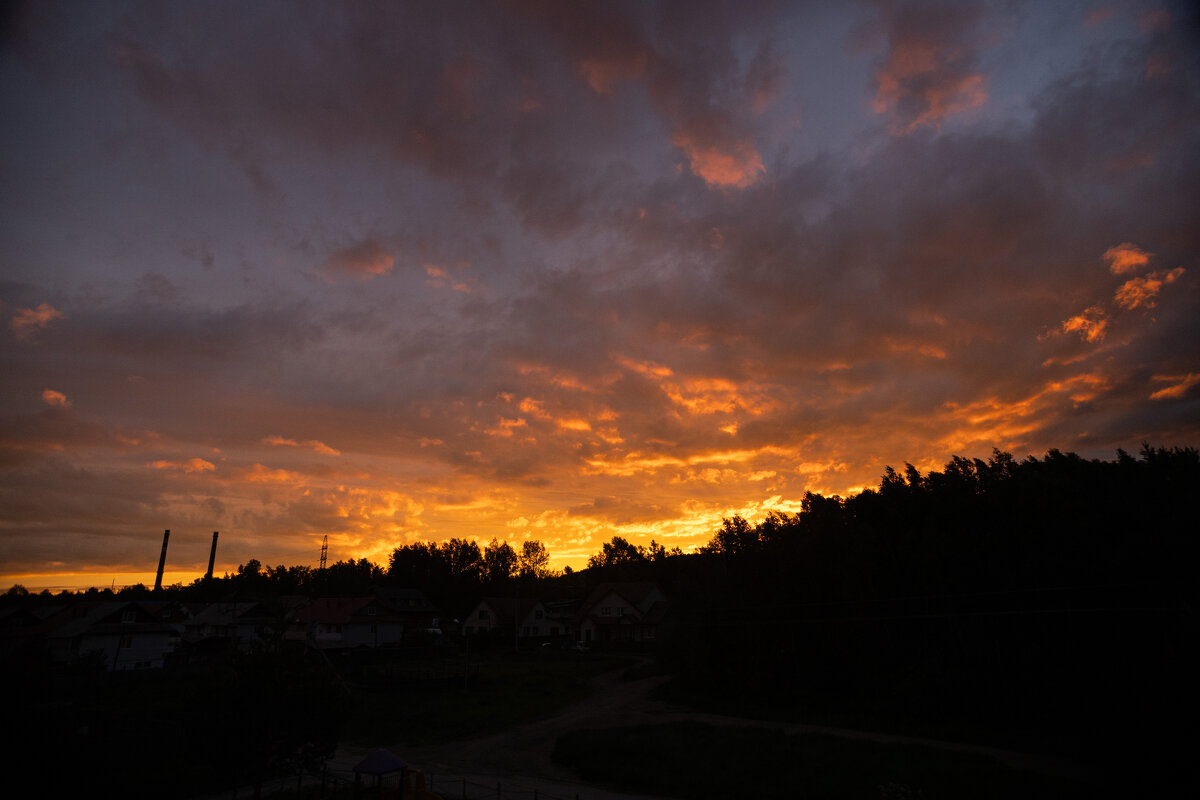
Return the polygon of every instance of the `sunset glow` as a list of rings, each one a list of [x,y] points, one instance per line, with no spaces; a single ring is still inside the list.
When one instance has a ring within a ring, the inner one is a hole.
[[[845,495],[876,486],[886,466],[938,469],[953,455],[986,458],[998,447],[1019,459],[1055,448],[1101,458],[1150,444],[1200,446],[1200,69],[1196,19],[1187,5],[1140,0],[1124,4],[993,2],[810,4],[579,3],[381,4],[188,3],[18,4],[1,45],[0,344],[0,583],[36,589],[153,582],[163,530],[171,529],[166,581],[188,583],[205,572],[212,531],[219,531],[218,574],[248,562],[315,565],[325,535],[331,560],[367,558],[385,566],[393,548],[415,541],[540,539],[555,569],[579,568],[613,536],[690,550],[707,541],[725,517],[798,512],[805,491]]]

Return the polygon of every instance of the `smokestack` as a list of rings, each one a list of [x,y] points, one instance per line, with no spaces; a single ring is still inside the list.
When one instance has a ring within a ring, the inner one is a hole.
[[[170,532],[168,528],[164,533],[163,541],[154,589],[157,591],[161,590],[169,537]]]
[[[218,531],[214,531],[213,534],[207,572],[205,576],[205,580],[211,580],[213,576],[215,557],[217,547]]]

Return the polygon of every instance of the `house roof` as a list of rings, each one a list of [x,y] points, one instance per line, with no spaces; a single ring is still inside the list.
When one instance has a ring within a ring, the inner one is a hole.
[[[310,604],[296,609],[293,619],[300,622],[319,622],[329,624],[341,624],[353,622],[374,622],[384,620],[397,621],[403,618],[400,614],[374,596],[365,597],[339,597],[314,599]],[[367,609],[373,606],[377,609],[375,614],[369,614]]]
[[[640,619],[641,624],[660,624],[666,616],[669,609],[669,604],[664,601],[655,601]]]
[[[426,613],[437,612],[436,608],[425,593],[418,589],[409,588],[377,587],[372,589],[375,596],[388,605],[395,611],[403,613]]]
[[[93,627],[109,621],[126,610],[131,608],[137,610],[136,603],[129,601],[102,601],[90,607],[82,607],[71,610],[75,613],[51,630],[49,634],[53,638],[64,637],[74,637]],[[141,620],[145,621],[149,616],[143,609]]]
[[[479,605],[486,605],[496,616],[497,622],[504,624],[515,619],[524,620],[537,606],[542,605],[538,599],[530,597],[515,598],[492,596],[483,598]]]
[[[604,582],[597,585],[588,596],[584,603],[584,608],[588,609],[598,603],[610,593],[614,593],[642,611],[644,604],[653,592],[663,593],[658,584],[652,581],[635,581],[633,582]]]
[[[236,603],[226,602],[218,602],[209,604],[194,611],[189,621],[189,625],[220,625],[231,624],[237,621],[244,621],[248,622],[257,619],[273,619],[276,615],[272,615],[261,603],[249,602]]]

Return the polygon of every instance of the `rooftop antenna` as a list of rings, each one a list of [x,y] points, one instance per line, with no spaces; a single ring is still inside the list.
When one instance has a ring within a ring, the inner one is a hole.
[[[164,534],[154,589],[156,592],[161,590],[169,537],[170,532],[168,528]]]
[[[320,552],[320,570],[325,570],[326,568],[328,551],[328,535],[324,535],[323,541]]]

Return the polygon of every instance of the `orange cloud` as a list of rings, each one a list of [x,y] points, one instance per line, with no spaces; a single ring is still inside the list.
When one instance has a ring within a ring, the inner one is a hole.
[[[260,463],[255,463],[250,469],[241,471],[238,477],[239,480],[251,483],[293,485],[302,483],[307,479],[300,473],[282,469],[271,469]]]
[[[471,293],[473,290],[471,285],[464,281],[452,279],[446,269],[434,264],[425,264],[425,270],[427,275],[426,284],[432,288],[444,288],[448,286],[453,290],[465,293]],[[461,267],[465,266],[460,264]]]
[[[1125,274],[1139,269],[1147,265],[1152,255],[1133,244],[1127,242],[1111,247],[1104,252],[1103,258],[1108,265],[1110,270],[1114,274]]]
[[[1184,268],[1177,268],[1166,273],[1155,272],[1143,277],[1132,278],[1121,286],[1116,292],[1115,299],[1119,306],[1127,310],[1132,310],[1139,307],[1152,308],[1156,306],[1156,297],[1164,284],[1175,282],[1184,272]]]
[[[10,328],[17,338],[25,338],[38,330],[46,328],[52,321],[64,318],[64,314],[47,303],[43,302],[35,308],[23,308],[17,309],[10,321]]]
[[[877,92],[871,108],[878,114],[903,112],[905,121],[896,120],[893,125],[893,133],[907,134],[924,125],[939,127],[944,120],[953,114],[982,106],[988,98],[985,77],[980,74],[967,72],[953,62],[961,56],[956,48],[943,48],[928,40],[914,38],[894,42],[887,59],[876,76]]]
[[[946,405],[949,421],[960,423],[958,429],[942,437],[938,442],[938,449],[947,452],[961,451],[979,443],[995,446],[999,443],[1017,441],[1027,436],[1039,426],[1039,416],[1049,407],[1061,403],[1064,398],[1077,405],[1089,402],[1110,385],[1108,379],[1097,373],[1085,373],[1062,380],[1049,381],[1028,396],[1014,400],[1006,400],[996,397],[986,398],[967,404],[950,403]]]
[[[668,380],[674,377],[674,372],[668,367],[652,362],[635,360],[618,355],[614,360],[625,368],[638,373],[658,384],[671,402],[693,414],[731,413],[741,409],[757,416],[777,408],[779,404],[767,395],[767,390],[758,386],[743,387],[730,380],[719,378],[695,378],[679,380]],[[736,432],[736,425],[728,433]]]
[[[1067,333],[1078,332],[1085,341],[1092,342],[1102,341],[1106,335],[1108,323],[1105,313],[1101,307],[1091,306],[1082,313],[1066,320],[1062,324],[1062,332]]]
[[[659,378],[672,376],[673,372],[669,367],[654,362],[646,361],[639,361],[623,356],[616,356],[614,360],[623,367],[631,370],[650,378]]]
[[[47,389],[43,391],[41,396],[43,401],[50,406],[63,407],[69,407],[71,404],[65,394],[51,389]]]
[[[773,446],[754,449],[724,450],[705,451],[684,457],[659,454],[644,454],[637,451],[614,457],[601,457],[589,459],[585,462],[593,473],[606,475],[626,477],[645,472],[653,472],[666,468],[676,468],[710,464],[746,463],[765,455],[779,456],[788,455],[788,451]]]
[[[512,438],[516,429],[521,428],[527,428],[527,422],[522,418],[512,418],[512,419],[501,417],[495,426],[482,430],[486,435],[504,438]]]
[[[749,137],[736,140],[717,140],[701,135],[697,130],[679,129],[672,135],[672,143],[683,151],[689,161],[691,171],[711,186],[742,188],[752,185],[764,174],[765,169],[760,155]]]
[[[262,438],[261,443],[273,446],[302,447],[310,449],[316,452],[328,455],[341,455],[340,451],[329,446],[318,440],[307,440],[303,442],[274,435]]]
[[[1150,400],[1178,399],[1184,397],[1188,390],[1200,383],[1200,373],[1189,373],[1185,375],[1153,375],[1153,380],[1157,382],[1171,382],[1171,385],[1150,394]]]
[[[394,267],[395,259],[380,243],[372,239],[368,239],[350,247],[337,251],[330,256],[326,268],[327,274],[343,274],[362,280],[367,280],[390,273]]]
[[[197,474],[216,470],[215,464],[200,458],[192,458],[184,462],[161,460],[153,462],[149,465],[156,469],[181,471],[190,474]]]

